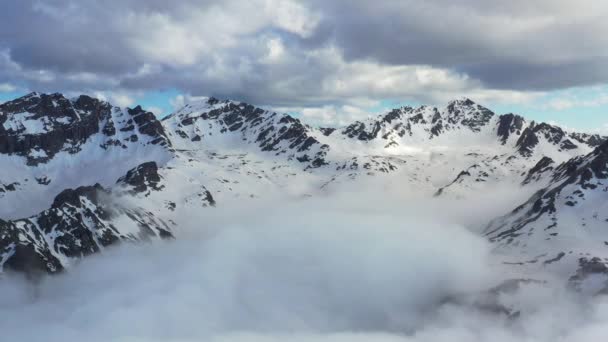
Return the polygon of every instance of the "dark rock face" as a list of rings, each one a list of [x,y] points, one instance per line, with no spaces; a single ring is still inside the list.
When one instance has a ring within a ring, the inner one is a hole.
[[[392,111],[385,115],[382,119],[382,121],[389,124],[401,118],[402,115],[400,110],[396,109],[393,109]],[[411,107],[407,108],[405,110],[410,109],[411,111]]]
[[[216,203],[216,202],[212,195],[209,191],[205,189],[204,191],[199,194],[199,198],[200,196],[204,207],[208,206],[215,207]]]
[[[581,258],[579,261],[579,268],[576,274],[569,279],[571,280],[575,280],[584,278],[592,274],[603,274],[608,275],[608,268],[602,260],[598,258],[593,258],[589,259],[585,258]]]
[[[83,186],[76,189],[67,189],[58,194],[55,198],[51,207],[52,208],[59,208],[64,205],[68,205],[77,206],[81,205],[81,196],[89,200],[94,203],[99,203],[99,197],[103,194],[107,194],[105,189],[102,188],[98,183],[93,186]]]
[[[63,260],[79,258],[95,253],[108,246],[124,241],[133,241],[146,240],[153,237],[166,238],[172,237],[169,227],[151,213],[138,208],[129,208],[121,206],[113,201],[110,193],[98,184],[91,186],[85,186],[74,189],[67,189],[56,196],[51,208],[29,218],[10,221],[0,221],[0,260],[4,261],[2,266],[16,271],[27,272],[60,272],[65,266]],[[113,219],[121,216],[121,225],[128,221],[140,232],[124,234],[113,225]]]
[[[603,179],[608,179],[608,140],[599,146],[591,153],[592,159],[591,163],[589,165],[590,168],[598,178]]]
[[[7,222],[0,219],[0,255],[4,261],[3,265],[0,265],[0,270],[10,270],[20,272],[34,273],[43,272],[56,272],[63,269],[60,261],[47,250],[39,250],[31,240],[42,240],[43,238],[40,232],[34,232],[33,236],[24,235],[28,239],[24,241],[18,237],[23,233],[23,229],[18,228],[13,222]]]
[[[572,289],[581,291],[581,285],[584,281],[590,277],[595,276],[604,276],[604,284],[603,289],[600,289],[595,295],[604,295],[608,294],[608,267],[605,261],[597,257],[593,257],[591,258],[581,258],[578,260],[579,266],[575,274],[569,278],[569,285]]]
[[[454,101],[450,102],[447,107],[448,117],[448,122],[451,124],[455,124],[459,123],[464,126],[469,127],[472,131],[476,132],[480,131],[481,127],[487,125],[494,115],[494,113],[488,109],[475,103],[469,99],[463,99],[465,100]]]
[[[571,133],[570,135],[571,139],[572,139],[578,142],[586,144],[592,147],[596,147],[602,144],[607,141],[607,138],[601,136],[597,134],[575,133]]]
[[[125,176],[120,178],[116,183],[132,187],[129,191],[133,194],[142,193],[152,191],[161,191],[165,186],[160,184],[161,180],[156,162],[152,161],[140,165],[133,169],[129,170]]]
[[[28,164],[33,165],[46,162],[62,149],[67,140],[72,143],[70,152],[77,152],[79,146],[85,142],[89,137],[99,131],[99,122],[106,120],[110,117],[111,105],[83,95],[73,102],[67,99],[60,94],[40,95],[33,93],[22,98],[0,105],[0,153],[7,154],[16,154],[28,158]],[[17,122],[12,126],[10,121],[20,113],[31,113],[26,121],[38,122],[43,123],[43,127],[39,127],[34,133],[27,133],[25,126]],[[45,157],[30,157],[30,150],[44,151]],[[9,126],[8,130],[5,126]]]
[[[467,170],[462,170],[452,182],[445,186],[439,189],[438,190],[434,195],[436,197],[441,196],[447,188],[448,188],[454,184],[461,182],[462,182],[465,177],[470,177],[471,173]],[[473,166],[470,168],[474,168],[477,166]]]
[[[519,153],[523,156],[529,157],[533,152],[536,145],[543,139],[549,143],[555,145],[561,151],[573,150],[579,148],[579,144],[591,147],[598,147],[606,138],[596,135],[592,135],[581,133],[568,133],[558,126],[550,125],[546,123],[539,123],[531,122],[529,126],[525,127],[525,120],[520,116],[513,114],[506,114],[500,116],[498,121],[497,134],[503,144],[506,144],[508,138],[514,134],[519,136],[516,145]]]
[[[323,127],[319,129],[325,136],[329,136],[334,132],[337,130],[334,128],[327,128]]]
[[[162,124],[158,121],[153,113],[144,111],[140,106],[138,106],[132,109],[128,109],[128,114],[132,116],[134,122],[137,126],[140,133],[155,138],[150,142],[153,144],[158,144],[162,146],[171,146],[170,142],[167,137]]]
[[[528,127],[523,132],[518,140],[516,144],[517,151],[523,156],[528,157],[532,155],[534,148],[539,142],[538,138],[532,129]]]
[[[570,150],[578,148],[578,146],[568,139],[562,141],[559,146],[561,150]]]
[[[497,134],[501,141],[504,146],[511,134],[515,134],[520,135],[525,121],[521,116],[513,114],[500,115],[497,130]]]
[[[74,100],[67,99],[62,94],[42,94],[32,93],[21,98],[0,105],[0,154],[13,154],[26,157],[28,165],[35,165],[46,162],[54,157],[59,151],[66,151],[72,154],[77,153],[81,150],[81,146],[94,134],[101,133],[108,138],[102,147],[121,145],[120,141],[116,139],[117,129],[112,117],[112,106],[108,103],[83,95]],[[132,118],[130,125],[119,128],[122,132],[132,130],[137,126],[138,131],[153,138],[152,143],[166,146],[170,144],[159,121],[151,113],[143,111],[140,106],[128,111]]]
[[[14,182],[9,184],[4,184],[0,183],[0,193],[11,192],[17,191],[18,187],[21,184],[17,182]]]
[[[534,181],[539,179],[542,174],[546,172],[550,172],[554,168],[551,166],[555,163],[552,158],[547,157],[543,157],[534,167],[529,170],[522,184],[529,184]]]
[[[608,141],[596,148],[589,154],[587,156],[574,158],[556,168],[553,178],[554,183],[555,182],[566,180],[565,184],[578,184],[585,187],[594,187],[594,185],[589,183],[594,178],[601,180],[608,179]]]
[[[565,132],[561,128],[544,123],[539,124],[534,126],[534,132],[538,133],[539,132],[545,135],[545,138],[549,141],[555,144],[559,143],[565,136]]]
[[[341,133],[351,138],[355,138],[362,141],[369,141],[374,139],[378,137],[378,133],[381,131],[381,126],[379,122],[375,122],[370,128],[369,131],[364,123],[358,121],[346,127]]]

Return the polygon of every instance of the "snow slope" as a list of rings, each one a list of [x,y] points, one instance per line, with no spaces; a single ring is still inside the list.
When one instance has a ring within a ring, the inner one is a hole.
[[[497,245],[497,250],[509,257],[511,263],[527,267],[541,265],[546,268],[555,268],[559,271],[567,273],[578,266],[577,274],[571,274],[574,278],[585,278],[600,274],[603,281],[600,287],[608,289],[608,269],[604,266],[608,260],[608,142],[604,142],[587,155],[574,158],[560,165],[544,176],[548,181],[548,185],[537,192],[528,200],[506,215],[491,222],[484,233]]]
[[[606,148],[605,137],[566,131],[559,127],[527,120],[515,114],[499,115],[468,99],[453,100],[445,107],[401,107],[379,116],[340,127],[313,127],[292,116],[263,109],[242,102],[209,98],[186,105],[161,121],[139,107],[122,109],[86,96],[69,99],[60,94],[34,94],[0,105],[0,205],[0,265],[20,270],[35,269],[54,272],[68,266],[80,257],[98,251],[118,241],[132,241],[177,236],[181,219],[193,212],[263,198],[303,198],[356,188],[368,180],[382,179],[395,186],[405,188],[423,198],[437,197],[463,199],[503,187],[520,190],[522,194],[537,193],[525,205],[488,225],[486,234],[510,263],[527,265],[528,255],[539,252],[536,263],[559,264],[556,259],[569,243],[568,236],[575,235],[581,242],[579,251],[599,256],[604,239],[602,228],[606,228],[604,180],[600,165]],[[565,272],[571,275],[585,262],[574,258]],[[537,209],[538,203],[553,209]],[[555,222],[559,224],[544,231]]]

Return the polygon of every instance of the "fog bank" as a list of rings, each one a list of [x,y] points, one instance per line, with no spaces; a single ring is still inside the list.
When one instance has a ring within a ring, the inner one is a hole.
[[[359,196],[349,195],[291,202],[263,202],[235,207],[219,207],[182,218],[176,240],[138,245],[124,245],[86,259],[63,274],[32,284],[9,274],[0,283],[0,331],[7,340],[32,341],[321,341],[594,341],[607,334],[608,306],[603,300],[586,301],[552,284],[528,284],[515,293],[497,296],[496,304],[519,311],[519,318],[478,305],[488,294],[487,290],[518,275],[510,273],[494,260],[488,242],[460,225],[447,223],[440,211],[418,211],[415,204],[390,200],[382,194]]]

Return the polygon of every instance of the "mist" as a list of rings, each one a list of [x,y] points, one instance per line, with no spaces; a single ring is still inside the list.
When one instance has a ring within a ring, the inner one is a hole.
[[[487,241],[456,219],[463,212],[454,201],[421,199],[380,188],[366,187],[360,191],[337,193],[320,198],[255,201],[203,210],[181,218],[175,240],[140,244],[124,244],[83,260],[61,274],[33,283],[14,274],[6,274],[0,282],[0,329],[4,340],[31,341],[323,341],[333,342],[354,341],[595,341],[608,334],[608,302],[599,298],[586,298],[571,292],[556,282],[533,282],[522,284],[518,290],[492,295],[490,290],[507,280],[526,277],[496,260]],[[480,201],[469,201],[469,211],[482,205]],[[502,309],[512,309],[518,312],[514,316]]]

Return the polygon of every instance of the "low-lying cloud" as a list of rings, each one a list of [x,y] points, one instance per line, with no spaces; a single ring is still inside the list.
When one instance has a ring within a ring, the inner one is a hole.
[[[608,307],[602,300],[588,306],[556,286],[531,283],[518,292],[489,299],[487,290],[507,279],[518,277],[498,267],[485,240],[459,225],[445,223],[437,213],[416,212],[414,202],[399,202],[368,191],[363,193],[286,202],[270,201],[206,210],[184,219],[174,241],[137,245],[125,245],[86,259],[62,275],[45,278],[35,284],[23,281],[14,275],[7,275],[0,283],[0,330],[5,339],[28,341],[319,341],[335,342],[350,341],[591,341],[607,332],[601,315]],[[501,307],[520,310],[519,318],[509,318]]]

